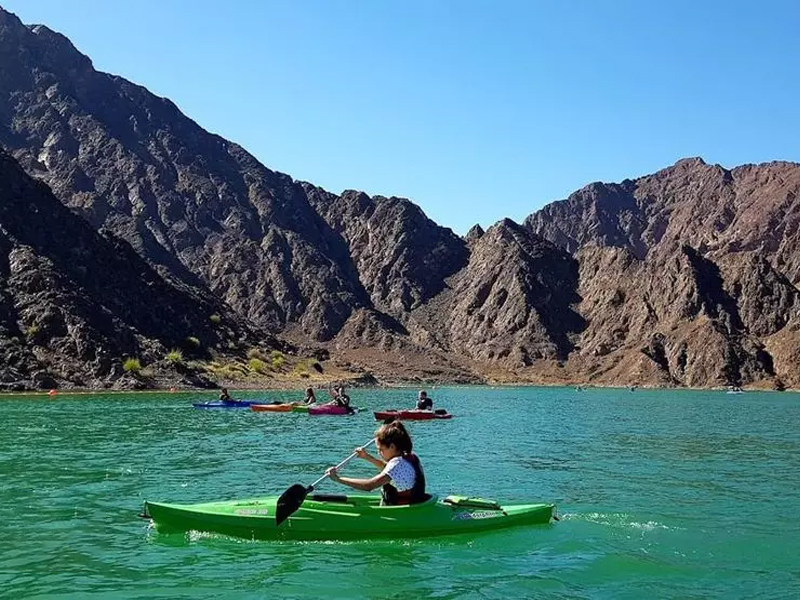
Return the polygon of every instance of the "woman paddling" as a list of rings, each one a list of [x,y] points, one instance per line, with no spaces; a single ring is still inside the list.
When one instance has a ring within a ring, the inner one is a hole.
[[[369,479],[340,477],[336,467],[330,467],[326,472],[330,479],[358,490],[369,491],[382,487],[382,505],[400,505],[415,504],[427,500],[424,473],[419,459],[413,452],[412,439],[400,421],[395,421],[380,427],[376,433],[376,444],[381,458],[372,457],[364,448],[356,448],[357,456],[366,460],[381,470],[379,474]]]

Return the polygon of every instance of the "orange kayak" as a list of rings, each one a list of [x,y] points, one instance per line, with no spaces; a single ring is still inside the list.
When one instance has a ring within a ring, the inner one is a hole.
[[[265,412],[291,412],[293,408],[293,404],[254,404],[250,407],[252,411]]]

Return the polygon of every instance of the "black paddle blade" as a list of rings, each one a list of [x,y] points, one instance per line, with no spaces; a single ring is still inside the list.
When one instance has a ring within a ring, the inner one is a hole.
[[[276,526],[280,526],[283,522],[301,506],[309,492],[313,490],[312,486],[307,487],[300,484],[295,484],[286,490],[278,499],[276,509]]]

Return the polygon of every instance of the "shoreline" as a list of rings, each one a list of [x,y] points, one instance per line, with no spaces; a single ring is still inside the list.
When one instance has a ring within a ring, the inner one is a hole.
[[[574,391],[582,392],[594,389],[626,391],[632,393],[639,391],[690,391],[729,392],[733,395],[740,393],[767,392],[772,393],[800,393],[800,389],[790,388],[779,390],[755,386],[741,386],[739,392],[734,392],[728,387],[700,387],[640,385],[624,386],[596,384],[584,384],[515,382],[487,383],[421,382],[364,384],[355,382],[344,382],[339,381],[329,384],[342,383],[349,389],[424,389],[453,388],[570,388]],[[287,381],[287,385],[256,386],[225,384],[215,388],[188,388],[184,387],[135,389],[57,388],[50,390],[0,391],[0,397],[39,396],[47,397],[72,396],[155,394],[190,394],[217,395],[222,387],[227,387],[232,393],[279,392],[303,392],[308,386],[318,391],[326,391],[330,385],[293,385]]]

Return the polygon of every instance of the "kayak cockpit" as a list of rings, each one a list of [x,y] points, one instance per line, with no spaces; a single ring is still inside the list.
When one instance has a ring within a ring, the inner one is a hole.
[[[427,506],[438,501],[438,497],[426,493],[426,499],[422,502],[409,505],[383,505],[380,495],[366,495],[362,494],[348,495],[318,494],[313,494],[308,496],[301,506],[301,508],[320,508],[327,504],[338,505],[348,505],[355,508],[386,509],[411,508],[422,506]]]

